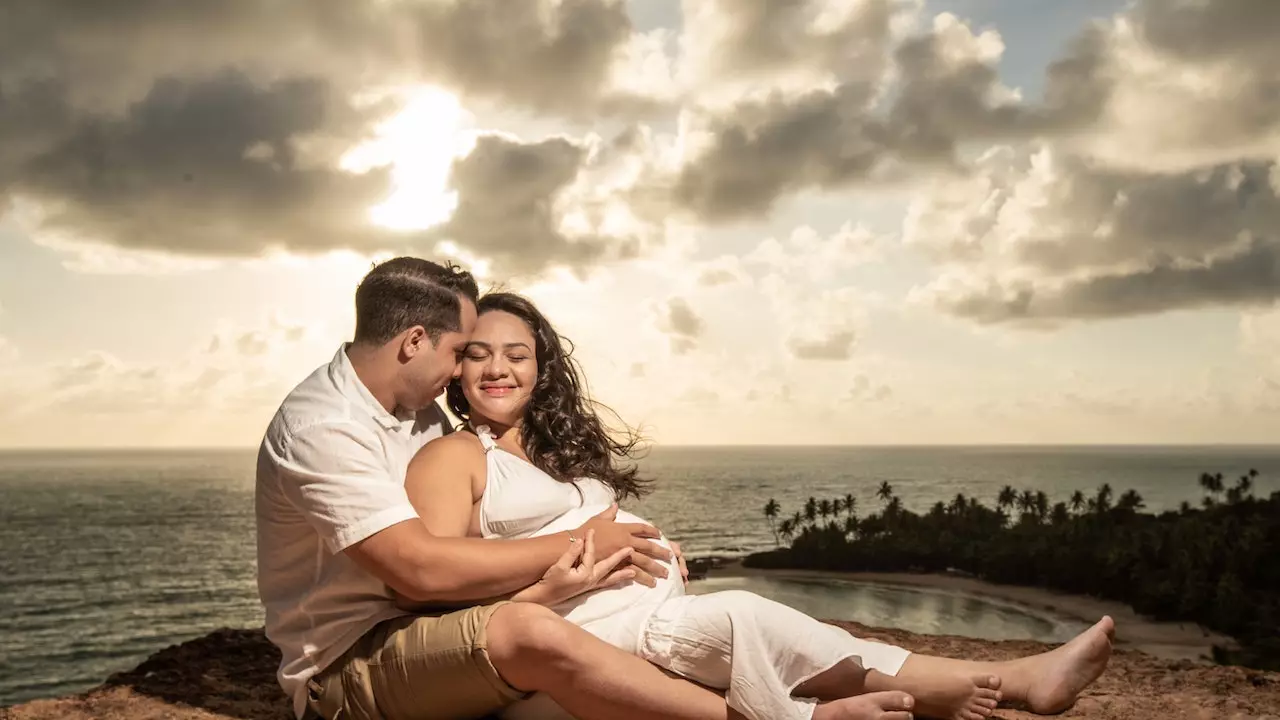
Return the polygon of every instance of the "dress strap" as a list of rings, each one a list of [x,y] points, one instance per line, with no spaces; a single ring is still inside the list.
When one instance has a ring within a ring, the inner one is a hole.
[[[496,443],[490,428],[486,425],[481,425],[472,427],[480,441],[486,452],[486,453],[496,448]]]

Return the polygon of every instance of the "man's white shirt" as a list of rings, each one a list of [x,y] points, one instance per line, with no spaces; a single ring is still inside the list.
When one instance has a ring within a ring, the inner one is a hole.
[[[257,460],[256,505],[259,594],[266,610],[266,635],[283,653],[277,679],[292,698],[295,712],[300,718],[307,704],[306,682],[381,621],[407,614],[396,608],[383,583],[357,566],[342,550],[394,524],[418,517],[405,492],[404,478],[409,461],[424,444],[448,432],[448,419],[438,404],[415,414],[394,415],[381,406],[355,373],[343,345],[329,364],[318,368],[286,397],[267,429]]]

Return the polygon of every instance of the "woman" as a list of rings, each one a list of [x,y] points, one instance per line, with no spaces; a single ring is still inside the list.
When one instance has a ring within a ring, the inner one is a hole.
[[[857,717],[857,695],[902,690],[915,697],[915,713],[928,717],[969,720],[990,716],[1001,697],[1021,702],[1042,713],[1061,712],[1101,673],[1109,657],[1113,624],[1107,617],[1068,644],[1044,654],[1006,663],[974,663],[911,654],[900,648],[859,639],[780,604],[739,590],[686,597],[678,571],[648,587],[632,581],[626,568],[606,573],[623,555],[597,563],[588,548],[577,542],[549,577],[580,560],[584,565],[601,567],[591,591],[565,598],[535,587],[515,598],[541,602],[609,643],[702,684],[725,691],[728,704],[748,717],[762,720]],[[585,394],[575,363],[547,319],[528,301],[511,293],[494,293],[481,298],[476,328],[447,397],[452,411],[465,420],[467,430],[427,444],[410,465],[405,483],[410,499],[435,534],[514,538],[572,530],[616,501],[644,493],[646,487],[633,466],[624,465],[636,443],[633,437],[621,441],[607,431]],[[512,708],[508,716],[536,717],[536,703]],[[643,522],[620,511],[618,521]]]

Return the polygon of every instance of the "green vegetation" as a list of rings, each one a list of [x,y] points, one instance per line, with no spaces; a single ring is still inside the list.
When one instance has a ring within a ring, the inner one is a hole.
[[[1199,479],[1204,495],[1200,508],[1184,502],[1178,511],[1145,514],[1143,497],[1131,489],[1116,496],[1110,485],[1102,485],[1090,498],[1078,491],[1065,500],[1054,502],[1043,492],[1003,487],[991,508],[962,494],[922,515],[906,510],[887,481],[876,491],[883,508],[860,518],[853,496],[831,499],[809,498],[802,510],[785,518],[778,503],[771,499],[764,512],[779,540],[790,545],[745,559],[750,567],[895,572],[940,572],[958,569],[990,582],[1038,587],[1123,601],[1139,612],[1161,620],[1195,622],[1238,639],[1241,650],[1214,649],[1216,661],[1280,671],[1280,491],[1265,500],[1253,497],[1257,470],[1251,470],[1230,486],[1220,474],[1204,473]]]

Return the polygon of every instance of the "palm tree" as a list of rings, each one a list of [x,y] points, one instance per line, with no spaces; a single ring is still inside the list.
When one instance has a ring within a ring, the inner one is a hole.
[[[851,493],[847,493],[844,497],[844,507],[847,515],[854,516],[857,504],[856,498]]]
[[[1035,510],[1038,517],[1041,521],[1045,520],[1049,514],[1050,506],[1048,495],[1043,491],[1037,491],[1035,497]]]
[[[820,501],[818,511],[820,516],[824,519],[830,517],[833,513],[833,508],[831,500],[825,498]]]
[[[886,517],[898,517],[903,511],[901,500],[897,496],[892,496],[886,506],[885,513]]]
[[[953,514],[960,515],[968,508],[968,501],[963,493],[958,493],[953,500],[950,506],[950,509]]]
[[[894,497],[892,485],[886,480],[881,483],[877,492],[877,496],[883,501],[887,503]]]
[[[1069,501],[1072,511],[1078,514],[1085,505],[1085,498],[1083,492],[1077,489],[1071,496]]]
[[[1051,520],[1054,525],[1062,525],[1068,523],[1070,516],[1066,502],[1058,502],[1052,507]]]
[[[764,515],[775,538],[775,546],[781,546],[778,529],[776,523],[776,519],[780,511],[780,505],[774,498],[770,498],[763,510]]]
[[[1208,495],[1208,501],[1204,505],[1208,507],[1215,503],[1218,495],[1224,492],[1223,479],[1221,473],[1213,474],[1207,472],[1200,474],[1199,483],[1202,488]]]
[[[1098,514],[1104,514],[1110,509],[1113,491],[1109,483],[1105,483],[1098,488],[1096,499],[1096,507]]]
[[[1234,505],[1239,503],[1243,500],[1244,494],[1239,486],[1234,486],[1226,489],[1226,503],[1229,505]]]
[[[1256,477],[1257,471],[1251,469],[1249,474],[1242,475],[1239,479],[1236,487],[1240,493],[1241,499],[1247,498],[1251,493],[1253,485],[1253,478]]]
[[[857,532],[859,524],[856,516],[852,515],[848,515],[845,519],[844,530],[847,536],[853,536]]]
[[[810,496],[807,500],[804,506],[804,515],[806,520],[810,523],[812,523],[816,520],[818,507],[816,498]]]
[[[1012,507],[1017,501],[1018,495],[1016,490],[1011,485],[1006,485],[999,491],[997,504],[1000,509]]]
[[[791,517],[783,520],[781,523],[778,531],[781,536],[789,540],[794,536],[796,525]]]
[[[1127,489],[1120,497],[1116,505],[1116,509],[1125,512],[1134,513],[1144,508],[1145,504],[1143,499],[1139,493],[1133,489]]]
[[[1020,510],[1025,514],[1031,513],[1035,507],[1035,494],[1030,490],[1024,490],[1018,498],[1017,503]]]

